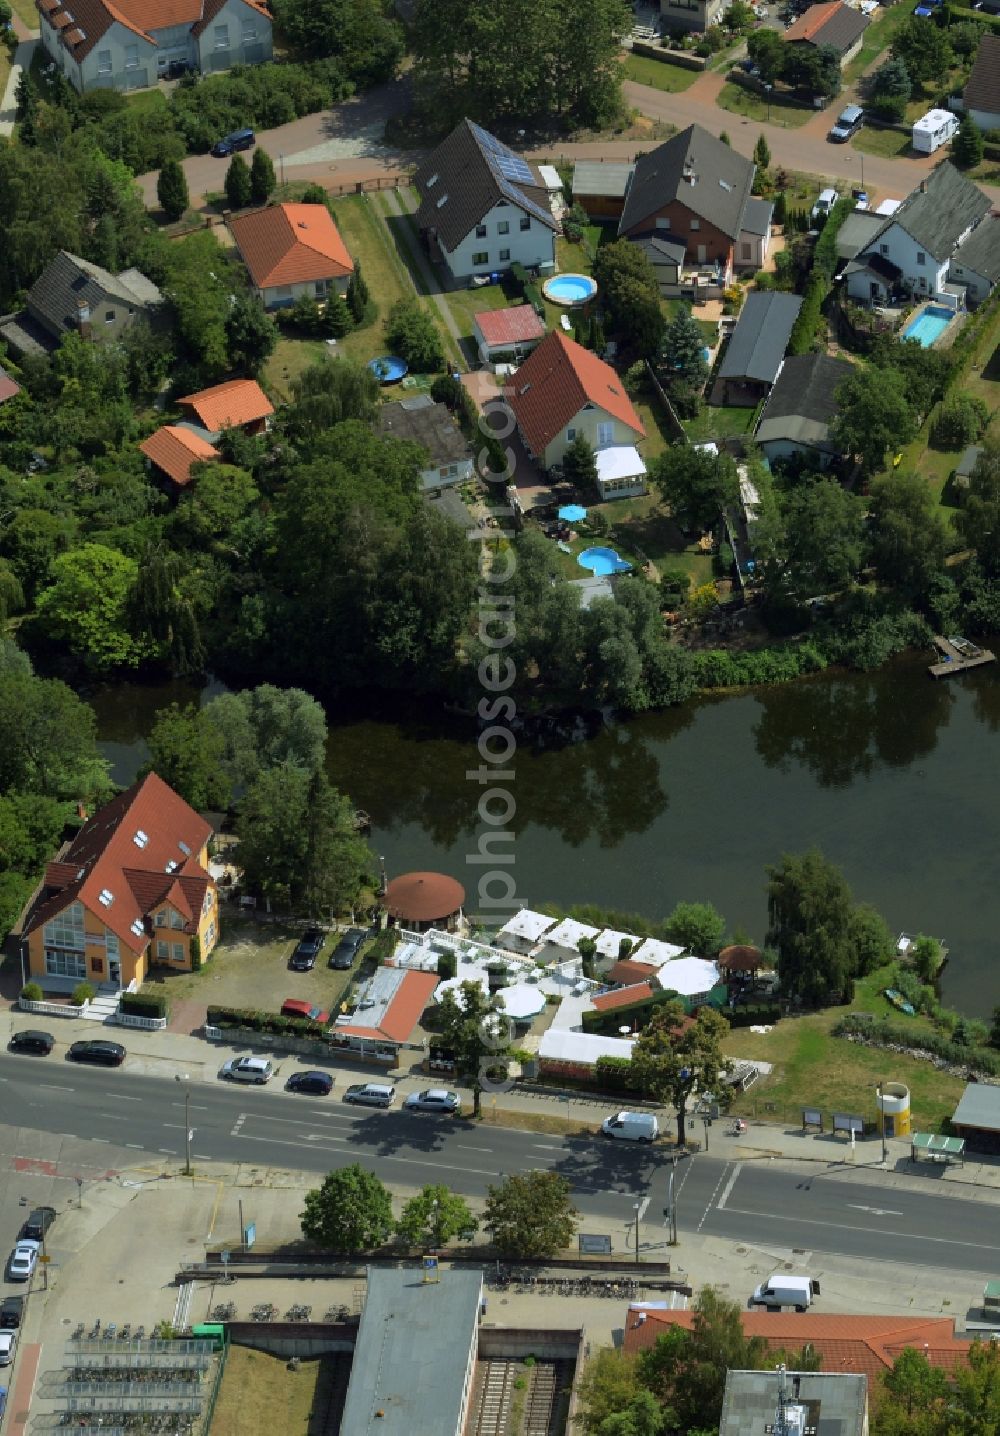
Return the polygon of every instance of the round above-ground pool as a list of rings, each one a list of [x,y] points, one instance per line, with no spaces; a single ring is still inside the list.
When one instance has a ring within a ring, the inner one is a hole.
[[[585,549],[578,556],[577,561],[579,565],[589,570],[596,576],[604,576],[629,571],[633,565],[621,558],[615,549],[598,546]]]
[[[579,306],[594,298],[597,292],[597,283],[589,276],[573,273],[567,273],[554,276],[544,282],[542,287],[544,296],[556,304],[568,307]]]
[[[385,355],[373,359],[367,364],[369,369],[382,384],[388,384],[398,382],[408,373],[408,365],[402,358],[392,355]]]

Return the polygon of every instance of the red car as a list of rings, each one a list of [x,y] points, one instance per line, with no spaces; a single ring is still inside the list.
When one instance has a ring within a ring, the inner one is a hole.
[[[284,1001],[281,1008],[281,1015],[286,1016],[304,1018],[325,1025],[329,1022],[331,1014],[303,999],[289,998]]]

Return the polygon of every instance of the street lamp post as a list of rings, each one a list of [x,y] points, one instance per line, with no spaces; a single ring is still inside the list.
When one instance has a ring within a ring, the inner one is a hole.
[[[640,1233],[639,1226],[641,1210],[641,1202],[634,1202],[635,1224],[635,1240],[636,1260],[638,1265],[640,1259]]]
[[[767,110],[767,122],[770,123],[770,111],[771,95],[773,87],[772,83],[765,83],[766,102]]]
[[[175,1074],[175,1081],[185,1084],[185,1163],[184,1176],[192,1176],[191,1155],[191,1149],[192,1131],[190,1123],[190,1099],[189,1074]]]
[[[878,1085],[880,1129],[882,1153],[882,1163],[884,1164],[886,1160],[887,1154],[885,1131],[885,1116],[883,1102],[883,1088],[884,1084],[881,1079]]]

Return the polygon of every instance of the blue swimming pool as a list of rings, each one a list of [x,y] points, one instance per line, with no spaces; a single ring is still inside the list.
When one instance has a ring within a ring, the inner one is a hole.
[[[605,576],[630,570],[633,565],[622,559],[614,549],[605,547],[589,547],[581,552],[578,556],[577,561],[579,565],[589,570],[596,576]]]
[[[368,362],[368,368],[382,384],[398,383],[408,372],[408,364],[400,357],[392,355],[382,355]]]
[[[596,295],[598,286],[592,278],[581,274],[568,273],[552,277],[543,283],[543,294],[553,302],[565,306],[576,306],[587,302]]]
[[[902,333],[901,338],[918,340],[922,347],[928,348],[932,346],[948,326],[954,316],[953,311],[941,306],[927,305],[910,323]]]

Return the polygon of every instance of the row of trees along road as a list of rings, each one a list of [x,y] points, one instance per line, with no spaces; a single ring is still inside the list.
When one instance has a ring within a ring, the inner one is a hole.
[[[537,1171],[505,1178],[498,1186],[490,1186],[481,1222],[472,1212],[466,1201],[441,1184],[426,1186],[403,1205],[399,1218],[394,1217],[390,1192],[375,1174],[355,1164],[330,1173],[320,1187],[307,1192],[300,1223],[306,1239],[330,1251],[353,1255],[379,1249],[395,1238],[410,1248],[441,1249],[453,1240],[471,1242],[482,1225],[498,1254],[513,1258],[544,1258],[562,1252],[572,1241],[579,1216],[572,1203],[568,1181],[556,1173]]]

